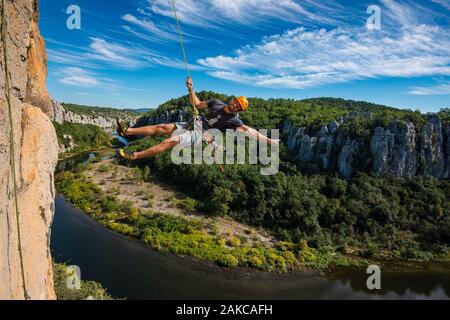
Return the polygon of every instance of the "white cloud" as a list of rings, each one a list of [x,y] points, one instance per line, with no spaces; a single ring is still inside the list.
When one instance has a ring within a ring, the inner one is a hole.
[[[149,33],[154,35],[159,39],[163,39],[175,41],[178,41],[177,35],[172,32],[168,32],[151,21],[146,18],[138,18],[135,16],[131,14],[126,14],[121,18],[125,21],[139,27]]]
[[[448,81],[439,81],[437,82],[442,82],[434,86],[424,87],[426,86],[421,86],[411,87],[409,92],[408,90],[409,95],[410,94],[417,95],[450,95],[450,82]]]
[[[162,56],[156,55],[152,56],[145,57],[147,61],[154,65],[158,65],[177,69],[185,69],[185,65],[184,62],[178,59],[174,59]],[[190,64],[188,64],[190,70],[205,70],[207,69],[201,66]]]
[[[62,68],[58,70],[60,75],[63,77],[59,79],[59,82],[65,84],[73,86],[84,87],[95,87],[100,85],[102,83],[95,78],[93,74],[80,68],[76,67],[65,67],[67,68]]]
[[[115,67],[121,69],[126,69],[133,70],[142,67],[149,66],[145,56],[154,54],[153,50],[137,47],[132,44],[127,45],[109,41],[100,38],[92,37],[88,47],[84,48],[54,49],[47,49],[49,61],[60,64],[93,69],[101,69],[106,65]]]
[[[448,10],[450,10],[450,0],[430,0],[433,2],[438,4],[442,6]]]
[[[122,91],[131,92],[129,91],[138,92],[144,92],[148,89],[143,89],[135,87],[124,86],[116,82],[115,80],[100,76],[100,75],[89,70],[84,69],[77,67],[66,67],[57,69],[55,75],[59,76],[59,82],[67,85],[86,88],[90,88],[94,87],[98,90],[103,90],[111,94],[116,94]],[[86,92],[83,94],[91,94]]]
[[[140,32],[139,32],[128,26],[123,26],[124,31],[125,30],[136,37],[147,41],[161,43],[163,42],[163,40],[158,38],[155,36],[151,36],[151,35]]]
[[[329,23],[336,20],[326,10],[317,14],[317,8],[325,9],[336,8],[338,5],[333,1],[328,1],[329,5],[323,5],[323,1],[309,0],[300,2],[292,0],[178,0],[176,3],[178,16],[181,21],[187,24],[198,26],[208,26],[212,28],[229,23],[251,24],[268,18],[300,23],[307,21],[312,21],[325,23]],[[149,11],[157,14],[172,18],[174,15],[171,1],[163,0],[147,0],[148,4],[148,8],[145,12]]]
[[[126,47],[121,44],[109,42],[103,39],[97,38],[91,38],[91,42],[90,46],[91,52],[87,53],[87,57],[125,68],[135,69],[143,65],[143,61],[140,54],[142,52],[136,48],[130,47]]]
[[[244,47],[236,51],[234,55],[210,57],[198,60],[199,64],[210,69],[210,75],[252,85],[267,87],[284,87],[301,89],[325,84],[345,82],[360,79],[383,77],[409,77],[439,75],[450,75],[450,32],[437,26],[419,25],[405,25],[395,33],[388,31],[371,32],[363,28],[339,28],[331,30],[320,29],[308,30],[302,27],[287,31],[283,34],[267,37],[258,45]]]

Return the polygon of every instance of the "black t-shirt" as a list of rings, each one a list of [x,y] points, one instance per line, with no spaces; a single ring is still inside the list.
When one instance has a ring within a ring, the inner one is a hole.
[[[208,113],[203,117],[202,121],[203,129],[206,130],[213,129],[217,129],[224,132],[228,129],[235,129],[240,126],[244,125],[242,121],[238,118],[237,113],[229,114],[224,111],[226,104],[220,100],[214,99],[207,101],[208,109]]]

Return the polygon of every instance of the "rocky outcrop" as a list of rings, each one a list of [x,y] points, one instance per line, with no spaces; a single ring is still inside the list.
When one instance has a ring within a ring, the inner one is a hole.
[[[358,152],[358,145],[356,141],[349,138],[347,138],[346,142],[342,148],[341,152],[339,153],[338,160],[338,169],[341,176],[346,177],[350,177],[354,173],[355,169],[355,159]]]
[[[40,34],[38,25],[39,15],[37,8],[38,4],[38,1],[30,1],[34,7],[32,14],[31,30],[26,60],[27,62],[27,73],[28,77],[27,82],[26,97],[25,102],[40,108],[50,117],[52,117],[52,106],[46,85],[47,69],[47,56],[45,48],[45,43],[43,38]]]
[[[450,122],[448,122],[444,124],[444,133],[445,131],[444,140],[444,145],[446,146],[445,151],[445,156],[446,160],[444,177],[445,179],[449,179],[450,177]]]
[[[47,107],[51,105],[45,86],[46,60],[43,42],[37,27],[37,1],[25,0],[0,0],[1,28],[0,57],[1,61],[0,80],[0,182],[0,257],[0,299],[56,299],[53,287],[52,261],[49,246],[51,225],[54,212],[54,187],[53,174],[58,155],[56,134],[49,117],[53,114]]]
[[[371,140],[370,148],[373,162],[373,170],[378,173],[389,173],[398,176],[415,176],[418,172],[417,164],[418,156],[416,148],[416,131],[414,125],[411,123],[401,124],[398,122],[394,122],[390,129],[376,128]]]
[[[61,104],[55,101],[52,101],[52,108],[54,116],[53,116],[52,120],[57,123],[61,124],[65,122],[83,124],[90,124],[98,126],[105,129],[107,128],[111,128],[116,126],[115,122],[115,118],[111,117],[106,117],[101,114],[97,113],[90,115],[78,114],[64,108]]]
[[[434,176],[439,178],[443,178],[445,174],[445,167],[446,161],[444,152],[444,131],[440,120],[437,115],[430,115],[422,131],[420,149],[420,160],[423,167],[423,174],[429,176]]]
[[[103,129],[107,132],[110,133],[115,131],[116,123],[115,117],[111,116],[105,116],[104,114],[97,112],[93,112],[90,114],[81,114],[73,112],[64,108],[59,102],[55,101],[51,101],[53,115],[51,120],[57,123],[62,124],[66,122],[71,123],[84,124],[88,124],[95,125]],[[134,126],[136,119],[128,116],[124,113],[121,113],[120,116],[122,120],[124,120]]]
[[[165,123],[182,122],[189,122],[191,118],[191,113],[187,111],[183,110],[170,110],[172,111],[167,111],[160,113],[150,117],[146,116],[139,118],[135,124],[135,125],[139,127],[143,126],[159,124]]]
[[[359,116],[367,119],[373,116],[369,113],[356,115],[351,114],[334,121],[323,127],[316,133],[312,135],[306,128],[295,128],[285,121],[281,127],[282,131],[286,134],[286,140],[287,148],[296,152],[298,161],[304,164],[312,164],[324,171],[336,171],[343,177],[351,177],[356,171],[371,171],[381,174],[387,174],[396,176],[409,177],[418,175],[433,176],[439,179],[450,179],[450,122],[442,123],[439,117],[434,114],[430,114],[420,131],[416,129],[412,123],[406,123],[396,120],[387,128],[377,127],[369,138],[352,138],[343,134],[339,127],[352,117]],[[369,168],[365,165],[369,163]]]

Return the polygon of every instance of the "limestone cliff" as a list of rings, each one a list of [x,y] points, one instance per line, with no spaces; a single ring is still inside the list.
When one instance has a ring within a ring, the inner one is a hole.
[[[93,115],[78,114],[66,109],[59,103],[55,101],[52,101],[52,108],[54,116],[53,121],[61,124],[65,122],[83,124],[90,124],[95,125],[107,130],[112,128],[116,126],[115,117],[108,117],[101,114],[91,114]]]
[[[0,299],[55,299],[53,285],[52,262],[49,246],[51,225],[54,212],[54,187],[53,176],[58,154],[56,134],[49,117],[52,116],[51,105],[45,84],[46,70],[46,56],[44,43],[38,29],[38,4],[36,0],[0,0],[1,23],[0,64],[0,203]]]
[[[139,127],[148,125],[152,125],[164,123],[181,122],[188,122],[191,118],[191,113],[183,110],[174,110],[170,111],[166,111],[161,114],[157,114],[151,117],[145,116],[142,117],[137,120],[136,125]]]
[[[130,125],[134,125],[136,121],[137,116],[131,116],[122,110],[118,109],[116,113],[110,114],[106,114],[101,112],[97,112],[93,111],[88,114],[77,113],[63,107],[59,102],[55,101],[51,101],[52,105],[52,114],[53,112],[52,121],[57,123],[62,124],[66,122],[71,123],[84,124],[88,124],[95,125],[101,128],[105,131],[109,133],[115,132],[116,124],[116,117],[120,117],[124,121],[130,124]]]
[[[329,123],[313,134],[308,133],[308,128],[298,128],[293,126],[289,119],[285,119],[279,128],[286,137],[285,142],[287,148],[295,152],[300,163],[322,171],[337,172],[343,177],[350,177],[357,171],[369,171],[397,176],[409,177],[418,175],[433,176],[439,179],[450,179],[450,122],[442,122],[436,114],[429,114],[424,125],[419,131],[412,123],[404,123],[396,120],[387,128],[376,128],[369,139],[352,138],[345,135],[340,129],[341,125],[354,118],[369,120],[375,116],[370,112],[352,112],[347,115],[339,118]],[[141,117],[137,122],[137,126],[141,126],[190,120],[190,113],[182,110],[172,110],[157,114],[151,117]]]
[[[311,136],[307,132],[307,128],[296,128],[287,123],[283,123],[282,130],[287,136],[287,148],[298,153],[300,163],[314,165],[321,170],[333,172],[337,171],[342,177],[349,177],[358,171],[369,171],[397,176],[408,177],[420,175],[433,176],[439,179],[450,179],[450,122],[442,122],[436,114],[429,114],[423,127],[419,130],[410,122],[393,121],[391,125],[385,128],[377,127],[369,138],[353,138],[345,135],[339,128],[346,120],[343,118],[322,127],[319,132]]]

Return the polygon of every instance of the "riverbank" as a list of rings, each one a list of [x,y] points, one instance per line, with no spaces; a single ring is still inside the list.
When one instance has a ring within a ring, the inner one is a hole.
[[[266,230],[255,228],[239,223],[228,217],[216,216],[212,213],[203,213],[198,210],[196,201],[159,182],[148,169],[141,170],[120,165],[114,160],[98,157],[87,164],[79,165],[70,172],[60,172],[56,178],[57,189],[73,204],[108,228],[142,242],[154,249],[166,251],[179,255],[189,255],[199,259],[214,262],[223,267],[245,267],[258,270],[283,272],[288,270],[303,271],[309,269],[324,269],[334,266],[365,266],[370,262],[360,257],[351,257],[335,253],[328,249],[320,249],[310,248],[305,240],[297,244],[279,241]]]
[[[149,168],[140,169],[119,165],[108,152],[88,157],[89,163],[68,168],[71,172],[61,172],[56,179],[58,190],[73,204],[111,230],[124,234],[157,250],[167,251],[179,255],[188,255],[199,259],[213,262],[225,267],[242,267],[265,271],[304,271],[310,269],[325,270],[342,266],[353,266],[364,267],[370,264],[376,264],[390,268],[417,269],[429,261],[449,261],[448,255],[436,256],[431,259],[404,259],[387,250],[360,250],[356,248],[345,248],[344,252],[336,252],[331,248],[312,249],[305,240],[295,243],[278,241],[275,236],[266,230],[239,223],[228,217],[216,216],[211,212],[200,212],[197,207],[197,202],[159,181],[151,173]]]
[[[56,262],[66,262],[79,266],[82,280],[96,280],[114,297],[132,299],[207,299],[240,299],[244,300],[253,299],[387,299],[448,299],[450,295],[450,277],[448,265],[430,264],[422,264],[423,269],[391,271],[382,266],[382,290],[369,291],[366,285],[367,277],[366,268],[340,268],[322,275],[316,271],[292,272],[278,273],[238,267],[234,268],[222,268],[211,262],[204,261],[188,256],[178,256],[168,252],[152,250],[146,245],[121,234],[109,230],[86,214],[72,205],[61,195],[57,195],[55,205],[56,212],[52,229],[51,242],[52,255]]]

